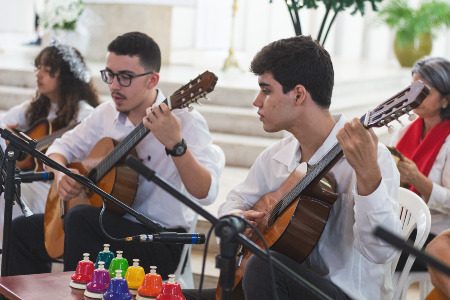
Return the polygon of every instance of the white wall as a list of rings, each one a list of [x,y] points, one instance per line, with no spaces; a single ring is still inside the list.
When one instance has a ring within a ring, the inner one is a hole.
[[[177,7],[173,8],[172,39],[172,50],[193,49],[200,51],[226,51],[230,44],[232,5],[234,0],[197,0],[197,5],[190,7]],[[325,46],[332,56],[344,59],[359,60],[366,60],[376,62],[395,62],[395,57],[392,50],[392,42],[395,34],[383,23],[375,21],[376,14],[368,4],[364,16],[359,13],[351,15],[350,10],[339,13],[326,42]],[[236,13],[235,23],[234,48],[240,55],[252,57],[261,47],[277,39],[293,36],[294,32],[288,11],[284,0],[274,0],[270,5],[269,0],[237,0],[238,9]],[[310,34],[316,38],[324,10],[323,4],[319,1],[319,9],[315,10],[302,9],[300,16],[302,23],[303,34]],[[450,30],[441,30],[435,38],[431,55],[450,57]],[[412,5],[417,5],[419,0],[411,0]]]
[[[233,0],[183,0],[183,6],[179,6],[177,1],[172,0],[171,4],[177,5],[173,8],[171,43],[172,51],[188,49],[200,52],[214,51],[222,53],[226,57],[231,37],[232,8]],[[393,33],[383,24],[373,22],[375,14],[368,5],[364,18],[358,13],[351,17],[349,10],[340,13],[331,31],[325,46],[332,56],[352,60],[366,60],[376,62],[396,62],[392,49]],[[272,41],[294,35],[293,27],[284,0],[274,0],[270,5],[269,0],[237,0],[237,9],[235,21],[234,48],[238,57],[251,58],[262,47]],[[32,34],[34,29],[34,6],[44,0],[0,0],[0,32],[11,32],[25,34]],[[303,33],[316,37],[324,9],[320,1],[318,10],[301,10]],[[450,30],[440,31],[434,40],[432,55],[450,57]],[[415,5],[422,0],[410,0]],[[99,0],[90,0],[87,2],[98,2]],[[150,3],[157,0],[145,0]]]

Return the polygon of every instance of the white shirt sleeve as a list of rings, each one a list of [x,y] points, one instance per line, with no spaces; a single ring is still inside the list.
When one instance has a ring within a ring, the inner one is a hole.
[[[401,235],[401,226],[399,216],[398,192],[400,179],[399,173],[397,169],[390,153],[383,145],[378,151],[378,161],[382,175],[382,179],[380,184],[376,190],[370,195],[366,196],[357,195],[356,186],[353,190],[355,204],[354,208],[355,216],[355,222],[353,229],[355,237],[354,244],[358,251],[370,261],[374,263],[384,263],[393,258],[396,253],[396,249],[391,245],[383,240],[378,238],[373,235],[375,228],[380,225],[388,229],[394,234]]]

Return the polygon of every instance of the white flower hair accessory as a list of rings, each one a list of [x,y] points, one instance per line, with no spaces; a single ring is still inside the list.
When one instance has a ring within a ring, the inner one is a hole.
[[[76,53],[73,48],[69,45],[62,43],[57,39],[53,38],[50,43],[49,46],[57,48],[58,51],[61,55],[63,60],[68,63],[70,67],[70,71],[73,73],[75,77],[84,82],[89,83],[91,78],[90,73],[86,65]]]

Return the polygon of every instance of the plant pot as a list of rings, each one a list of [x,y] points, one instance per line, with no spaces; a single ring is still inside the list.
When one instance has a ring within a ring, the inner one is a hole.
[[[394,42],[394,52],[398,61],[402,67],[412,67],[415,62],[419,59],[430,54],[432,49],[432,37],[431,33],[425,33],[418,36],[415,40],[410,43],[406,45],[400,45],[398,39],[398,35],[396,34]]]

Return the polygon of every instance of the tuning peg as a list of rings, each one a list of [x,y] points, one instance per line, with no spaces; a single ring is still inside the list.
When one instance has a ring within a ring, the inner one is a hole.
[[[413,114],[408,114],[408,120],[410,121],[414,121],[417,117],[417,115]]]
[[[387,125],[388,129],[388,131],[391,135],[394,131],[394,126],[390,125]]]
[[[405,125],[398,119],[395,120],[403,127]]]
[[[188,106],[188,111],[191,112],[193,111],[194,107],[192,106]]]
[[[212,100],[205,96],[204,95],[204,99],[210,102],[212,101]]]

